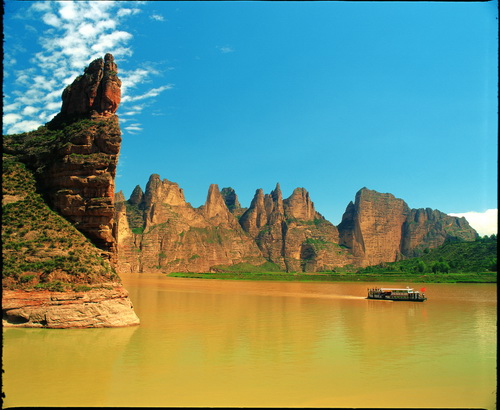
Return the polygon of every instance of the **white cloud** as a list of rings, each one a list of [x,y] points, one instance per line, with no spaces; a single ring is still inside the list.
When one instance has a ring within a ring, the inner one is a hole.
[[[9,72],[12,76],[12,89],[5,96],[4,101],[11,103],[4,107],[4,112],[16,112],[15,116],[6,114],[3,122],[10,132],[20,132],[29,131],[26,127],[42,125],[39,122],[52,118],[55,110],[60,109],[62,91],[64,87],[72,82],[93,59],[101,57],[109,51],[118,59],[132,55],[129,45],[133,34],[119,28],[122,19],[140,12],[140,3],[135,2],[133,8],[121,2],[111,1],[48,1],[46,2],[35,2],[25,9],[25,13],[19,13],[19,18],[30,23],[30,19],[46,25],[39,30],[39,51],[24,59],[31,63],[31,68]],[[17,43],[11,40],[5,42],[4,49],[8,51],[17,47]],[[142,74],[141,81],[153,73]],[[43,103],[41,108],[36,107],[38,102]],[[8,32],[6,38],[13,38]]]
[[[73,2],[71,1],[66,1],[64,2],[63,2],[59,11],[59,13],[63,19],[67,20],[71,20],[75,19],[76,16],[77,18],[77,11]]]
[[[143,129],[141,126],[141,124],[132,124],[130,125],[125,127],[124,130],[125,130],[132,134],[135,134],[143,130]]]
[[[484,212],[474,212],[474,211],[462,213],[450,213],[449,216],[465,217],[471,226],[477,231],[480,236],[488,235],[497,234],[498,228],[498,209],[489,209]]]
[[[3,116],[3,123],[6,125],[14,124],[22,119],[22,116],[18,114],[12,113],[10,113]]]
[[[232,47],[228,46],[217,46],[217,50],[218,48],[220,52],[226,54],[226,53],[230,53],[235,51]]]
[[[142,10],[135,8],[131,9],[121,9],[117,12],[117,16],[119,17],[136,14],[140,12]]]
[[[27,106],[23,109],[22,114],[25,115],[32,115],[39,111],[40,111],[40,109],[39,107]]]
[[[48,25],[55,27],[57,27],[61,25],[61,23],[57,16],[51,13],[46,13],[42,18],[44,22]]]
[[[8,134],[14,134],[26,132],[31,131],[37,128],[43,124],[39,121],[31,120],[24,120],[22,121],[16,122],[14,126],[10,127],[8,131]]]
[[[173,88],[173,84],[169,84],[156,88],[154,88],[141,95],[135,96],[131,96],[129,95],[122,98],[123,103],[124,102],[128,102],[140,100],[154,97],[158,95],[162,92]]]
[[[154,20],[162,22],[165,21],[165,18],[161,15],[157,14],[154,14],[150,15],[150,17],[153,21]]]
[[[4,99],[4,133],[13,133],[29,131],[29,127],[37,127],[50,120],[60,110],[62,93],[65,87],[73,81],[91,61],[109,52],[113,54],[117,62],[133,54],[130,43],[133,38],[131,33],[123,29],[122,24],[123,20],[140,12],[145,2],[134,2],[132,7],[130,2],[102,1],[48,1],[32,3],[18,18],[26,20],[25,28],[31,21],[37,21],[39,25],[32,29],[38,33],[39,46],[38,50],[24,59],[32,64],[30,68],[14,71],[15,66],[3,70],[12,75],[11,86]],[[164,74],[151,62],[143,62],[140,68],[119,72],[122,83],[122,103],[125,107],[123,115],[135,124],[130,124],[128,131],[133,133],[142,131],[141,125],[133,116],[140,114],[147,105],[146,101],[173,87],[172,83],[149,89],[143,85],[152,82],[152,77]],[[12,50],[20,45],[12,40],[4,45]],[[162,15],[155,13],[150,18],[159,21],[166,21]],[[6,38],[13,38],[8,32]]]
[[[5,104],[3,108],[4,112],[11,111],[18,111],[21,106],[22,105],[18,102],[17,102],[10,104],[6,105]]]

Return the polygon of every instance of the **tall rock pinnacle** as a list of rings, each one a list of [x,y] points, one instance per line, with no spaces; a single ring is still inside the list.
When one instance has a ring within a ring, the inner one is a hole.
[[[117,110],[121,99],[121,81],[117,75],[118,70],[114,58],[111,54],[107,53],[103,59],[99,58],[91,62],[89,66],[85,69],[84,74],[76,78],[73,83],[65,88],[62,95],[62,107],[60,115],[65,117],[84,116],[94,114],[105,116],[113,115]]]
[[[116,241],[113,233],[114,221],[114,193],[116,170],[121,142],[121,134],[118,118],[115,114],[121,99],[121,82],[117,75],[117,66],[112,55],[108,53],[105,57],[96,59],[84,70],[84,74],[76,78],[62,93],[62,110],[46,127],[61,130],[61,140],[55,141],[52,147],[46,147],[45,155],[32,161],[37,172],[37,178],[53,208],[71,222],[114,262],[116,254]]]

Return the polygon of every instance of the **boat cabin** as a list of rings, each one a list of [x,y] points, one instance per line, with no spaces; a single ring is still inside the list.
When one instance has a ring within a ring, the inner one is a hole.
[[[368,289],[368,299],[381,299],[399,301],[422,301],[426,300],[425,295],[419,291],[415,290],[411,288],[407,287],[408,288],[376,288]]]

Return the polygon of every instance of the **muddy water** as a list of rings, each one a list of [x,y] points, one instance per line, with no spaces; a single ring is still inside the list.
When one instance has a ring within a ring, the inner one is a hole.
[[[419,288],[425,286],[429,300],[423,303],[372,301],[364,299],[366,288],[381,284],[260,282],[181,279],[147,275],[124,275],[123,279],[142,323],[139,327],[114,329],[64,330],[4,329],[4,406],[205,406],[326,407],[479,407],[494,409],[496,396],[496,285],[430,284],[413,286]]]

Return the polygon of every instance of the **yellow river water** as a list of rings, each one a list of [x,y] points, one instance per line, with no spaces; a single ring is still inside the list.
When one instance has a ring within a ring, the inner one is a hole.
[[[477,407],[496,409],[496,348],[497,290],[494,284],[413,284],[418,289],[425,285],[428,299],[425,303],[364,300],[368,287],[384,285],[364,283],[309,283],[230,281],[170,278],[155,274],[131,274],[121,276],[142,322],[138,327],[106,329],[3,329],[3,378],[4,406],[69,406],[254,407]],[[402,284],[386,284],[393,287],[408,285]]]

